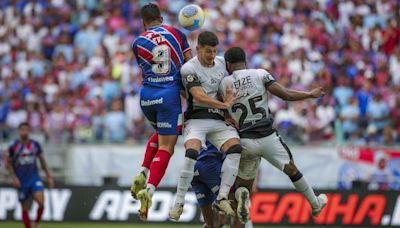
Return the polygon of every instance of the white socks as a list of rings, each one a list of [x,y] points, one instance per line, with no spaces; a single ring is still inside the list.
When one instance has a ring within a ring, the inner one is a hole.
[[[312,188],[307,181],[304,176],[298,180],[294,182],[293,183],[293,184],[297,191],[303,194],[312,207],[313,208],[317,208],[319,207],[319,203],[317,198]]]
[[[146,188],[148,192],[149,192],[151,196],[154,194],[155,190],[156,189],[154,185],[150,184],[147,184]]]
[[[148,177],[149,169],[145,167],[142,167],[142,172],[146,175],[144,176]]]
[[[217,197],[217,201],[218,200],[224,199],[222,198],[228,199],[228,194],[236,179],[238,171],[241,154],[239,153],[233,153],[231,154],[227,154],[222,166],[221,171],[221,181],[219,193]]]
[[[196,160],[186,157],[185,156],[184,164],[182,168],[180,177],[178,183],[177,188],[176,199],[175,203],[177,203],[184,204],[185,196],[186,192],[187,192],[194,175],[194,169],[196,161]]]

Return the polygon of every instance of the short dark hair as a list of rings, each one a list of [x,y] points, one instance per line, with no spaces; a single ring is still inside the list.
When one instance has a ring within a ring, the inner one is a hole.
[[[157,20],[161,17],[161,13],[159,8],[157,4],[152,3],[148,3],[142,7],[140,11],[140,15],[143,21],[147,22],[151,22]]]
[[[215,33],[208,31],[204,31],[200,33],[198,37],[198,44],[204,46],[202,45],[206,45],[214,47],[218,45],[219,43],[218,38]]]
[[[246,62],[246,55],[243,49],[239,47],[232,47],[227,50],[224,55],[225,61],[231,63]]]
[[[19,124],[18,129],[20,129],[25,126],[27,127],[31,127],[30,126],[28,122],[23,122]]]

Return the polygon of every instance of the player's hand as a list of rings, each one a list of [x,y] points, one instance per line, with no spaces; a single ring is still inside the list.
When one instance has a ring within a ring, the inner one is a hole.
[[[230,108],[235,102],[237,98],[235,93],[232,87],[228,87],[226,91],[226,94],[224,98],[223,99],[223,100],[227,107],[225,108]]]
[[[13,179],[13,186],[16,188],[20,188],[21,186],[20,182],[18,178],[14,176],[12,179]]]
[[[54,188],[54,182],[53,177],[49,176],[50,177],[47,177],[48,184],[48,188],[51,188],[49,189]]]
[[[310,93],[312,98],[317,98],[321,97],[325,95],[325,92],[323,88],[321,87],[316,88],[312,89]]]

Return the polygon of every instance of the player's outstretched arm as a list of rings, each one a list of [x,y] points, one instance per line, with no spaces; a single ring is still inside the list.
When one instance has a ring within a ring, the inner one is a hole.
[[[279,97],[284,100],[291,101],[295,101],[302,100],[310,98],[317,98],[322,97],[325,93],[322,87],[315,88],[310,91],[300,91],[287,88],[283,86],[277,82],[273,83],[267,87],[267,90],[273,94],[274,95]]]
[[[190,88],[189,92],[190,92],[194,99],[198,102],[203,104],[208,105],[214,108],[221,109],[227,109],[233,105],[236,99],[236,98],[235,94],[231,93],[227,94],[224,99],[224,103],[211,97],[207,95],[204,91],[201,86],[196,86],[191,88]]]
[[[39,158],[41,166],[45,173],[47,178],[48,183],[48,187],[51,188],[55,187],[54,186],[54,181],[52,176],[49,170],[45,159],[43,155],[39,155]]]

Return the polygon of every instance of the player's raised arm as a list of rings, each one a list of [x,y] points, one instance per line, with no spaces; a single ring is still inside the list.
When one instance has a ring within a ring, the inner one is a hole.
[[[41,165],[41,167],[45,173],[47,178],[48,183],[48,187],[51,188],[55,187],[54,186],[54,181],[52,176],[48,168],[47,163],[43,155],[41,153],[38,157]]]
[[[313,89],[310,91],[302,91],[290,89],[283,86],[277,82],[274,82],[266,88],[266,89],[274,95],[279,97],[284,100],[291,101],[295,101],[302,100],[310,98],[317,98],[322,97],[325,93],[322,87],[318,87]]]

